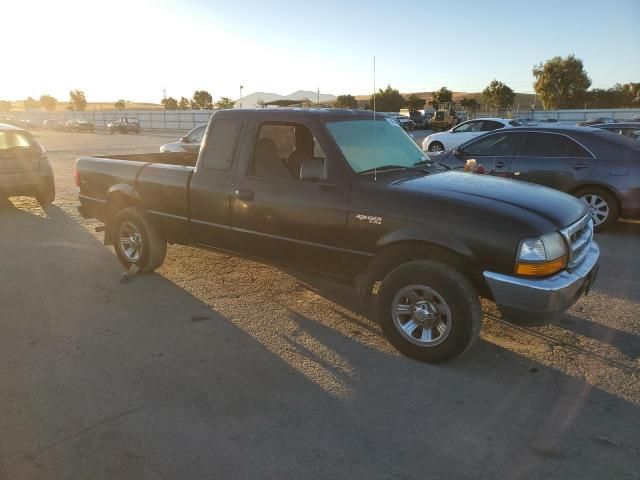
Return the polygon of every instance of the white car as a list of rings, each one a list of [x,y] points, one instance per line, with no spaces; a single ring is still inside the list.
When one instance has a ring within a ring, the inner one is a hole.
[[[512,119],[494,118],[480,118],[461,123],[446,131],[432,134],[426,137],[422,144],[423,151],[434,152],[440,152],[452,149],[473,138],[487,132],[503,128],[510,128],[522,126],[518,121]]]
[[[160,153],[173,152],[198,152],[208,125],[204,124],[194,128],[185,135],[176,141],[162,145],[160,148]]]

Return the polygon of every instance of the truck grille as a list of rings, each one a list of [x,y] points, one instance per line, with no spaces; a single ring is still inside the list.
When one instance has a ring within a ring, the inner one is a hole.
[[[560,231],[565,238],[570,249],[568,268],[572,268],[580,264],[586,256],[589,250],[593,237],[593,221],[590,215],[586,214],[583,218],[571,225]]]

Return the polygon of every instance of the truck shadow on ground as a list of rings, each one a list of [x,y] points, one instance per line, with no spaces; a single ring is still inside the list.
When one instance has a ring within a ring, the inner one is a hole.
[[[113,254],[63,209],[54,206],[42,211],[31,201],[0,207],[0,258],[3,336],[0,342],[1,414],[7,421],[0,433],[0,478],[95,479],[179,478],[183,479],[220,478],[423,478],[426,471],[431,478],[541,478],[561,474],[566,477],[607,478],[632,475],[638,458],[639,405],[612,386],[604,389],[507,346],[483,339],[465,357],[443,366],[424,365],[394,353],[354,300],[351,287],[300,274],[304,288],[285,291],[297,280],[272,268],[257,269],[253,263],[204,252],[189,253],[204,262],[216,262],[211,271],[246,269],[252,278],[269,277],[256,290],[254,280],[246,280],[255,293],[233,297],[214,294],[218,286],[243,293],[245,286],[231,278],[187,276],[188,290],[169,267],[158,274],[140,275],[125,285],[119,282],[121,270]],[[178,248],[170,265],[188,267],[194,259]]]

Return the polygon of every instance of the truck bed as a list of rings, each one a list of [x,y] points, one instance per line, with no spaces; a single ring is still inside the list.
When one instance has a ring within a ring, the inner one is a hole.
[[[80,183],[80,198],[83,214],[104,221],[107,213],[106,207],[113,195],[124,195],[139,199],[149,213],[155,217],[158,227],[162,230],[175,232],[172,237],[188,237],[189,231],[188,225],[189,217],[188,199],[189,186],[197,158],[195,153],[148,153],[146,154],[134,154],[80,157],[76,163],[76,170]]]

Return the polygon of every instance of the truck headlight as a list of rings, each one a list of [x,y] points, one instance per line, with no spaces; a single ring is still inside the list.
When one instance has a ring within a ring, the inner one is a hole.
[[[538,238],[525,239],[520,242],[515,269],[515,274],[526,276],[546,276],[551,275],[565,268],[568,261],[568,253],[566,244],[562,236],[558,232]]]

